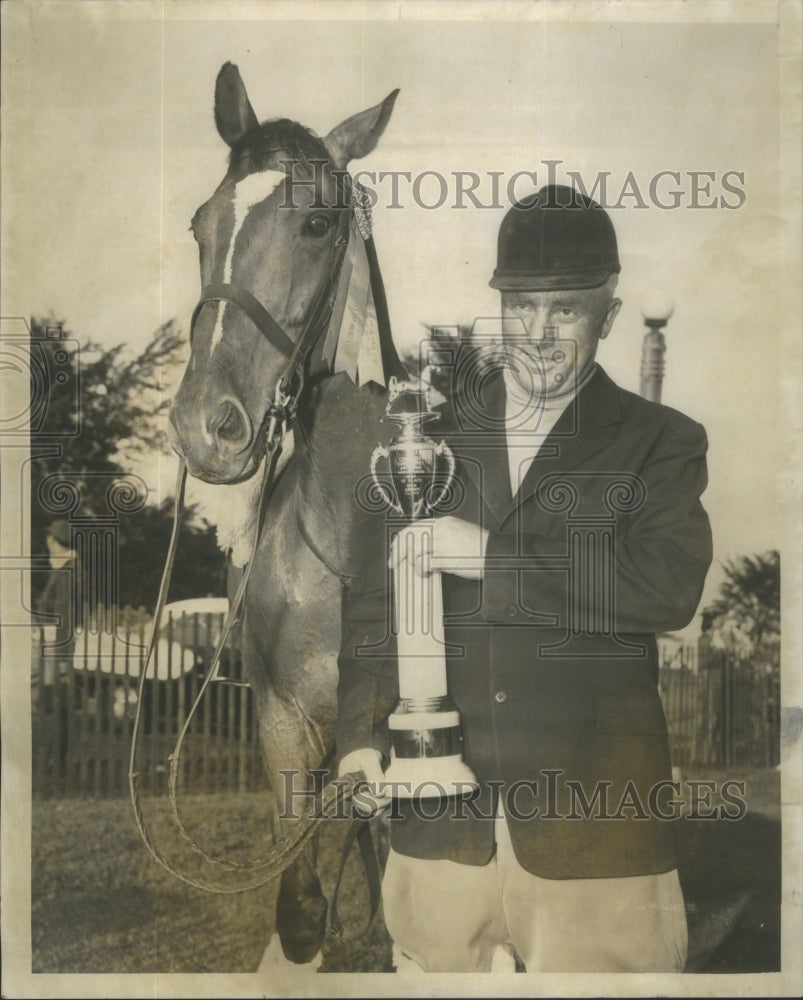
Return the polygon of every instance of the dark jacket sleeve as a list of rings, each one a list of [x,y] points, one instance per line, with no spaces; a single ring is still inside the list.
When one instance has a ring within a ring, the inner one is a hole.
[[[42,614],[52,613],[55,609],[56,593],[58,581],[53,571],[51,570],[44,588],[36,601],[35,607],[36,611]]]
[[[631,513],[617,517],[614,556],[613,591],[615,629],[619,634],[670,631],[686,626],[696,611],[712,556],[712,541],[709,521],[700,499],[708,481],[706,463],[707,439],[703,427],[677,414],[667,420],[637,473],[645,492],[642,504]],[[582,573],[573,578],[565,571],[497,572],[494,564],[510,563],[509,539],[503,533],[491,532],[487,544],[483,611],[489,621],[509,621],[517,607],[522,615],[534,613],[553,617],[565,628],[571,607],[578,607],[587,597],[577,589],[585,585]],[[524,523],[518,538],[518,552],[524,565],[529,558],[534,567],[539,557],[558,560],[567,556],[566,530],[538,532],[538,517]],[[533,524],[537,530],[526,530]]]
[[[69,620],[72,599],[71,584],[71,570],[68,566],[56,569],[51,569],[44,589],[36,603],[36,610],[42,614],[59,616],[58,627],[62,629],[69,629]]]
[[[342,605],[342,625],[338,688],[337,752],[340,759],[353,750],[369,747],[379,750],[386,760],[390,755],[386,721],[398,701],[398,677],[395,640],[391,628],[391,588],[384,532],[378,531],[363,540],[368,557],[352,585],[344,590]]]

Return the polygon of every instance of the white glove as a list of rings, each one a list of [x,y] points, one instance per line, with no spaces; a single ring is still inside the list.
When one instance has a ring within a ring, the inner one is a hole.
[[[362,816],[371,816],[387,806],[391,800],[379,791],[384,779],[380,753],[373,748],[365,747],[348,753],[340,762],[338,776],[342,777],[348,773],[362,771],[368,784],[359,786],[352,799],[353,808]]]

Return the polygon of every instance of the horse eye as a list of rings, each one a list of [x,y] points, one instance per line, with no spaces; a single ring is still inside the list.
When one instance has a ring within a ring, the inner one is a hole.
[[[304,232],[308,235],[315,237],[322,237],[328,232],[333,222],[329,216],[322,214],[316,214],[307,219],[304,226]]]

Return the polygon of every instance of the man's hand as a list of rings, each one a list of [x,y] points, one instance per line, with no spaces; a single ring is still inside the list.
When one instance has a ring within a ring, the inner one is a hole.
[[[445,571],[471,580],[482,580],[484,573],[484,563],[489,531],[473,523],[450,515],[434,519],[432,534],[432,551],[430,555],[428,574],[425,567],[427,560],[420,554],[415,560],[415,570],[419,576],[429,575],[432,571]],[[406,534],[412,529],[404,528],[393,540],[390,553],[389,566],[396,571],[407,558]]]
[[[380,794],[379,787],[385,778],[381,765],[381,757],[380,752],[368,746],[348,753],[340,762],[338,776],[342,777],[349,773],[360,771],[365,775],[366,785],[359,786],[359,792],[352,800],[353,808],[362,815],[368,817],[372,816],[388,805],[391,801],[389,797]]]

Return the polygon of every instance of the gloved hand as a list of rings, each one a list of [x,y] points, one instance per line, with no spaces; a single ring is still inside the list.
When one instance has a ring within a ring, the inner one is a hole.
[[[428,571],[439,570],[473,580],[480,580],[484,578],[485,560],[489,531],[471,522],[452,516],[443,516],[432,519],[431,547]],[[401,563],[407,559],[407,547],[405,536],[410,529],[404,528],[394,538],[391,545],[388,566],[398,572]],[[424,554],[420,549],[413,568],[419,576],[424,576]]]
[[[371,817],[391,803],[390,798],[379,791],[384,778],[380,752],[370,747],[365,747],[348,753],[340,762],[338,773],[339,778],[353,772],[362,771],[366,782],[356,787],[352,799],[352,806],[362,816]]]

